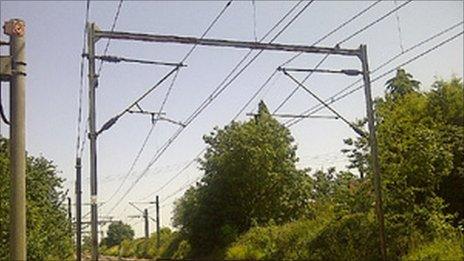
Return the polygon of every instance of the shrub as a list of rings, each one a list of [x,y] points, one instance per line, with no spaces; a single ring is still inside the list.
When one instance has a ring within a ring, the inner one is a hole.
[[[422,245],[418,247],[411,250],[402,260],[464,260],[464,238],[461,236],[453,236],[449,238],[440,238],[428,243]]]
[[[135,257],[140,258],[149,258],[148,253],[148,248],[149,242],[147,239],[143,238],[140,238],[133,241],[133,245]]]
[[[119,254],[119,246],[112,246],[114,247],[110,247],[105,249],[101,249],[102,254],[108,256],[118,256]]]
[[[134,246],[132,240],[127,240],[127,239],[122,241],[120,247],[119,256],[124,257],[130,257],[134,256],[135,252]]]
[[[374,216],[363,214],[353,214],[331,222],[306,246],[311,251],[308,256],[302,257],[314,260],[377,260],[381,259],[378,243],[377,227],[374,221]]]
[[[191,250],[191,246],[190,245],[186,240],[182,240],[179,244],[179,245],[176,251],[172,257],[172,258],[177,259],[182,259],[186,258],[189,254]]]
[[[328,213],[321,213],[318,219],[306,220],[302,220],[290,223],[280,226],[272,225],[264,227],[255,227],[251,229],[241,237],[227,249],[226,256],[227,259],[246,259],[250,260],[267,259],[281,260],[284,259],[288,260],[301,259],[307,259],[310,253],[307,247],[310,243],[325,226],[332,217],[332,212]]]

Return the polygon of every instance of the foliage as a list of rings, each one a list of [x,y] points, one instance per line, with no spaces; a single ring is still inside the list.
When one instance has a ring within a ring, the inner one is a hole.
[[[101,251],[103,255],[108,256],[119,256],[119,251],[120,253],[119,246],[120,245],[117,245],[103,249],[100,249],[100,251]]]
[[[176,205],[174,223],[186,236],[192,249],[192,257],[205,257],[213,252],[217,252],[216,258],[221,257],[221,249],[230,243],[240,234],[246,231],[254,224],[265,224],[272,220],[278,224],[282,224],[309,215],[310,185],[311,180],[305,171],[297,170],[295,165],[297,161],[295,145],[288,129],[272,118],[263,102],[261,102],[257,116],[249,121],[243,123],[233,122],[223,129],[216,128],[211,134],[204,137],[205,141],[209,146],[201,163],[202,169],[205,173],[203,178],[197,186],[190,189]]]
[[[370,170],[370,164],[369,157],[370,157],[368,145],[368,137],[358,137],[357,139],[349,138],[343,140],[346,145],[350,146],[349,148],[345,148],[340,151],[347,156],[350,163],[347,167],[348,169],[353,170],[353,169],[357,170],[361,179],[362,179],[367,175]],[[366,123],[366,119],[360,120],[354,123],[354,126],[361,130]],[[364,130],[365,134],[367,132]]]
[[[189,255],[191,251],[191,247],[187,240],[181,240],[179,244],[177,249],[173,255],[172,254],[172,258],[177,259],[184,259]]]
[[[134,241],[128,239],[124,239],[120,244],[119,252],[119,256],[124,257],[131,257],[135,256],[135,254]]]
[[[387,81],[386,86],[388,93],[394,98],[403,96],[407,94],[413,93],[418,91],[420,86],[420,82],[416,80],[413,79],[412,75],[408,73],[403,69],[398,69],[395,77]]]
[[[243,123],[233,122],[222,129],[217,129],[204,138],[209,147],[201,163],[205,176],[196,186],[190,188],[176,204],[173,224],[181,230],[169,234],[163,242],[160,253],[152,254],[149,250],[153,244],[150,239],[145,248],[138,248],[136,240],[132,240],[132,256],[148,251],[144,257],[222,259],[267,260],[380,260],[377,218],[374,213],[374,201],[368,139],[364,138],[348,138],[343,141],[349,146],[343,150],[350,162],[349,171],[338,171],[333,168],[315,171],[308,175],[309,170],[300,171],[295,168],[295,146],[288,130],[272,119],[262,102],[258,114],[254,119]],[[400,69],[395,77],[387,82],[387,94],[375,102],[375,116],[382,180],[388,260],[459,260],[464,258],[464,243],[462,232],[464,205],[464,116],[464,89],[461,79],[454,78],[449,81],[437,80],[428,92],[419,91],[420,83],[405,71]],[[355,123],[361,129],[365,126],[365,119]],[[137,249],[146,249],[139,253]]]
[[[403,260],[464,260],[464,241],[463,237],[452,234],[450,237],[442,238],[437,239],[431,242],[421,245],[414,249],[403,258]]]
[[[378,240],[377,227],[374,215],[360,213],[359,214],[345,215],[339,220],[334,220],[327,225],[314,239],[309,242],[306,247],[310,249],[309,255],[303,258],[314,260],[380,260],[380,252],[378,246]]]
[[[448,83],[436,82],[433,92],[425,93],[411,92],[398,97],[388,93],[385,99],[379,102],[376,109],[378,116],[378,138],[385,193],[385,202],[386,220],[392,231],[391,237],[395,237],[399,245],[415,245],[410,239],[416,233],[422,234],[422,240],[430,240],[441,237],[452,230],[447,221],[448,217],[442,212],[447,203],[452,205],[456,211],[463,211],[455,206],[463,203],[445,197],[443,201],[440,195],[452,193],[457,197],[464,188],[462,170],[463,163],[456,160],[463,158],[463,145],[462,140],[464,129],[462,114],[464,110],[464,105],[462,101],[463,92],[462,81],[454,79]],[[409,248],[397,249],[399,255],[405,255]],[[449,177],[456,181],[462,180],[451,185]]]
[[[128,239],[133,239],[134,235],[134,232],[130,225],[126,224],[125,224],[121,221],[115,221],[117,222],[113,222],[108,226],[107,237],[105,238],[101,241],[101,245],[106,245],[104,246],[111,247],[117,245],[119,245],[123,240]]]
[[[452,214],[456,214],[454,221],[455,226],[460,222],[464,222],[464,193],[461,192],[464,191],[464,147],[463,143],[464,137],[464,89],[462,79],[453,78],[449,81],[437,80],[432,87],[433,89],[428,96],[429,100],[427,108],[428,113],[434,118],[437,123],[437,128],[442,134],[443,141],[452,156],[452,167],[450,173],[442,178],[439,187],[438,195],[442,197],[447,205],[446,212]]]
[[[152,259],[162,257],[170,257],[174,256],[177,250],[179,245],[177,244],[169,249],[172,243],[176,238],[178,233],[173,233],[170,229],[165,227],[160,229],[160,250],[157,249],[157,237],[156,233],[152,233],[149,239],[144,238],[130,239],[130,238],[122,240],[120,244],[112,247],[102,247],[101,250],[104,255],[113,256],[128,257],[145,258]]]
[[[310,258],[311,249],[308,248],[309,243],[314,239],[333,217],[333,211],[329,206],[325,206],[325,208],[321,208],[318,216],[314,219],[303,219],[280,226],[276,225],[271,225],[251,228],[248,232],[239,237],[227,250],[226,259],[243,260],[301,260]]]
[[[71,225],[67,217],[67,212],[63,204],[66,195],[61,191],[63,179],[57,176],[58,172],[52,162],[42,157],[27,156],[26,165],[26,183],[27,217],[26,221],[27,229],[27,255],[29,260],[71,259],[73,252],[73,244],[71,235]],[[7,260],[9,255],[9,230],[10,190],[9,153],[8,148],[9,144],[7,139],[0,138],[0,240],[2,247],[0,247],[0,260]]]
[[[387,91],[385,98],[377,99],[375,109],[377,124],[376,128],[384,193],[384,208],[389,241],[397,256],[404,256],[410,248],[422,242],[442,237],[453,230],[448,223],[449,217],[443,211],[448,204],[448,213],[462,213],[463,196],[460,192],[464,190],[463,157],[464,119],[463,86],[461,80],[454,78],[448,82],[440,80],[433,85],[432,91],[424,93],[419,92],[419,82],[413,79],[411,75],[400,69],[395,77],[387,82]],[[360,138],[355,141],[345,142],[353,148],[345,151],[358,153],[363,156],[351,157],[353,166],[370,167],[365,161],[367,154],[367,142]],[[371,178],[370,170],[367,175]]]
[[[189,248],[188,243],[185,239],[185,236],[181,235],[183,234],[176,231],[172,233],[171,232],[170,236],[165,242],[162,246],[160,256],[162,258],[174,258],[174,256],[177,258],[181,259],[187,257],[188,252],[190,251],[190,246]]]

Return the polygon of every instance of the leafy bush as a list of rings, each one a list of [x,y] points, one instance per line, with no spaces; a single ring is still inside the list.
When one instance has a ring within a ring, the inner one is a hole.
[[[162,246],[160,256],[163,258],[170,258],[174,256],[180,247],[180,246],[185,239],[185,236],[178,232],[173,232],[168,240]],[[183,256],[187,258],[187,255]]]
[[[135,257],[140,258],[149,258],[148,253],[149,240],[148,240],[144,238],[141,238],[134,240],[133,243]]]
[[[119,254],[119,246],[117,245],[115,246],[104,249],[101,249],[100,247],[100,251],[101,251],[103,255],[108,256],[118,256]]]
[[[179,244],[179,245],[176,251],[172,257],[172,258],[177,259],[182,259],[186,258],[189,254],[191,250],[191,246],[190,245],[186,240],[182,240]]]
[[[318,218],[310,220],[302,220],[286,224],[281,226],[271,225],[264,227],[255,227],[251,229],[243,235],[233,244],[227,249],[226,256],[227,259],[246,259],[250,260],[267,259],[281,260],[284,259],[288,260],[303,259],[307,259],[310,255],[308,247],[310,243],[327,224],[332,218],[332,214],[331,208],[327,208]]]
[[[119,256],[124,257],[130,257],[134,256],[135,252],[134,246],[133,245],[133,241],[131,240],[127,240],[127,239],[122,241],[120,247]]]
[[[309,255],[302,258],[316,260],[377,260],[381,259],[378,243],[377,227],[374,221],[375,217],[371,215],[361,214],[353,214],[331,222],[306,246],[310,251]]]
[[[26,165],[26,183],[27,185],[26,196],[27,203],[26,208],[27,216],[26,220],[27,244],[27,260],[67,260],[73,258],[73,252],[72,227],[63,204],[66,196],[62,189],[64,179],[60,178],[57,168],[52,162],[42,157],[34,157],[27,154]],[[10,239],[10,174],[9,141],[0,136],[0,260],[8,260]]]
[[[448,238],[440,238],[426,244],[424,244],[414,249],[407,255],[402,260],[464,260],[464,239],[461,235]]]

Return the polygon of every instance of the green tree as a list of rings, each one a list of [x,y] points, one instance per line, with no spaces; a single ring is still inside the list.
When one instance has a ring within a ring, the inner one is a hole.
[[[102,240],[101,244],[110,247],[117,245],[120,245],[123,240],[132,240],[134,237],[134,232],[130,225],[126,224],[125,224],[121,221],[115,221],[117,222],[113,222],[108,226],[107,237]]]
[[[349,138],[343,140],[344,143],[350,147],[341,150],[341,152],[345,154],[350,162],[350,163],[347,167],[349,170],[353,169],[357,170],[361,179],[365,177],[370,169],[369,164],[370,164],[369,157],[370,157],[368,143],[368,137],[358,137],[357,139]],[[366,123],[366,119],[362,120],[359,120],[353,124],[362,130]]]
[[[454,223],[464,222],[464,185],[464,93],[464,89],[462,79],[453,77],[450,81],[438,80],[432,85],[432,90],[428,95],[427,113],[435,120],[436,128],[442,135],[443,141],[448,150],[452,155],[452,167],[449,175],[442,177],[439,187],[438,193],[444,200],[447,205],[446,212],[455,215]]]
[[[416,80],[413,79],[412,75],[408,73],[403,69],[398,69],[395,77],[391,79],[386,82],[387,92],[394,97],[400,97],[405,95],[406,94],[418,91],[420,86],[420,82]]]
[[[214,132],[203,138],[209,147],[200,163],[205,174],[201,181],[195,188],[191,188],[177,204],[174,219],[175,223],[187,237],[192,248],[192,254],[197,257],[202,257],[220,251],[240,234],[246,231],[253,225],[265,224],[272,221],[278,224],[294,220],[309,214],[309,204],[311,189],[311,180],[305,170],[296,170],[295,163],[297,162],[296,149],[289,131],[271,116],[263,102],[259,106],[259,113],[252,119],[243,123],[233,122],[222,129],[215,128]]]
[[[62,191],[62,185],[63,179],[58,177],[56,167],[49,161],[42,157],[37,157],[28,156],[26,162],[26,171],[27,229],[27,257],[31,260],[64,260],[72,257],[73,247],[71,225],[67,217],[66,209],[64,205],[65,195]],[[9,225],[10,221],[9,217],[10,203],[10,180],[8,140],[4,138],[0,138],[0,246],[0,260],[8,260],[9,240]]]
[[[433,85],[433,90],[429,92],[419,92],[419,82],[413,79],[411,75],[400,69],[395,77],[387,82],[387,92],[384,98],[378,99],[375,104],[376,124],[381,169],[384,192],[385,211],[387,226],[387,235],[398,248],[394,250],[398,256],[405,254],[414,240],[429,240],[450,230],[443,211],[446,205],[449,214],[462,211],[462,193],[457,192],[463,190],[463,137],[464,109],[462,80],[453,78],[450,82],[438,81]],[[367,143],[357,138],[357,142],[352,141],[346,144],[353,146],[348,152],[358,151],[362,156],[353,159],[358,166],[367,166],[367,172],[370,177],[370,166],[364,162],[367,152]]]

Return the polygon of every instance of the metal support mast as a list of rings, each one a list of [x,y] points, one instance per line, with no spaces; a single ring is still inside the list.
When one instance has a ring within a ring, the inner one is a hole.
[[[367,55],[367,49],[366,45],[361,45],[359,57],[362,64],[362,68],[364,85],[366,105],[367,116],[368,120],[369,138],[369,142],[371,150],[371,158],[372,166],[374,173],[373,177],[375,194],[375,207],[379,225],[380,248],[383,261],[386,260],[386,245],[384,227],[384,218],[382,198],[381,179],[380,166],[379,162],[378,147],[375,129],[375,121],[374,116],[372,96],[368,62]]]
[[[72,217],[71,202],[71,197],[67,197],[68,207],[67,211],[68,213],[68,218],[71,223],[72,223]]]
[[[76,204],[76,214],[75,212],[76,220],[76,259],[77,261],[81,261],[81,245],[82,229],[81,218],[82,205],[81,196],[82,192],[81,183],[81,158],[79,157],[77,158],[76,159],[76,185],[75,189],[76,199],[75,198]]]
[[[10,36],[11,73],[10,84],[10,178],[11,182],[10,211],[10,260],[26,260],[27,255],[26,246],[26,163],[25,140],[25,100],[26,78],[25,39],[25,22],[19,19],[11,19],[4,24],[4,33]]]
[[[87,40],[88,38],[88,68],[89,72],[88,76],[89,90],[89,128],[90,150],[90,181],[91,193],[90,197],[91,205],[91,240],[92,244],[91,255],[92,260],[98,260],[99,256],[98,251],[98,217],[97,194],[97,151],[96,112],[96,96],[95,94],[98,83],[98,77],[95,73],[95,43],[96,41],[94,37],[95,27],[95,23],[89,24]]]
[[[149,209],[145,208],[143,214],[144,221],[145,237],[147,240],[149,237],[149,221],[148,210]]]
[[[156,207],[156,222],[157,240],[157,248],[159,251],[160,245],[160,223],[159,206],[159,197],[157,194],[156,199],[156,203],[155,201]]]
[[[334,47],[324,47],[300,45],[295,45],[271,43],[260,43],[256,42],[201,38],[176,36],[170,35],[158,35],[138,33],[91,30],[95,39],[100,39],[104,38],[109,39],[169,43],[196,45],[220,47],[229,47],[256,50],[264,50],[290,52],[313,53],[337,55],[357,57],[362,61],[362,71],[365,87],[366,104],[369,130],[369,137],[371,150],[372,164],[374,172],[373,179],[376,197],[376,211],[379,224],[380,244],[380,248],[383,260],[386,260],[386,246],[384,228],[384,220],[382,206],[382,200],[380,170],[377,142],[375,132],[373,105],[372,98],[368,65],[367,58],[366,46],[362,45],[357,49],[352,49],[340,48],[338,45]],[[341,71],[348,75],[356,71]],[[89,49],[89,56],[94,55]],[[330,70],[325,70],[328,72],[335,72]],[[156,221],[159,222],[159,215]]]

